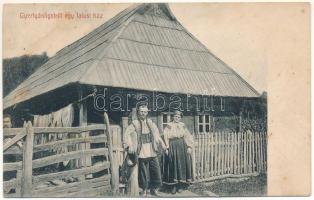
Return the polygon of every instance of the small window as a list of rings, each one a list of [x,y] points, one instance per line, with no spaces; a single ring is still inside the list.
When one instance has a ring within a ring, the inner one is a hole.
[[[199,132],[202,133],[203,131],[203,126],[199,126]]]
[[[199,115],[199,125],[198,123],[199,129],[199,133],[208,132],[210,132],[210,115],[208,114],[202,114],[204,115]]]
[[[206,124],[206,132],[209,132],[210,131],[209,124]]]
[[[203,123],[203,116],[201,114],[199,117],[199,123]]]
[[[162,124],[163,130],[171,120],[171,119],[173,115],[172,113],[162,113],[162,117],[163,115],[162,119],[163,119]]]
[[[225,99],[223,98],[221,98],[221,111],[225,111]]]
[[[167,114],[163,114],[163,123],[167,123]]]
[[[205,121],[208,122],[209,122],[209,115],[205,115]]]

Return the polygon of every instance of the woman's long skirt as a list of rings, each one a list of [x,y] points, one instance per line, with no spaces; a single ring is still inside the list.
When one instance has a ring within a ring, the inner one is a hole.
[[[192,160],[191,155],[187,153],[187,146],[183,138],[177,138],[175,139],[170,139],[169,144],[169,151],[168,156],[166,155],[164,156],[163,177],[163,182],[166,184],[188,183],[192,182]]]

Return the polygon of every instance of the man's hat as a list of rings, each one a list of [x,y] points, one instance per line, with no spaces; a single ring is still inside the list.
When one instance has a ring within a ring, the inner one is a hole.
[[[136,107],[138,111],[140,107],[144,107],[148,108],[148,102],[144,101],[141,101],[137,103],[136,106]]]

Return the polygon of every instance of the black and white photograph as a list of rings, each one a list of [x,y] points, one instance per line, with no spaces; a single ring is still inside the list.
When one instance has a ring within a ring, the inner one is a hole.
[[[268,163],[269,117],[267,72],[270,60],[266,49],[276,23],[277,15],[294,12],[295,7],[309,9],[306,5],[277,5],[240,3],[166,3],[111,3],[95,4],[89,3],[3,4],[3,58],[2,63],[3,93],[3,197],[12,197],[142,197],[259,197],[268,196],[268,169],[272,166]],[[284,29],[278,24],[278,33]],[[286,6],[290,9],[280,9]]]

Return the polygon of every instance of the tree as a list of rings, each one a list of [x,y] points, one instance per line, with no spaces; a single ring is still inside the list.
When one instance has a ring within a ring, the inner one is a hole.
[[[7,95],[26,79],[37,69],[46,62],[47,62],[48,58],[48,57],[45,51],[40,55],[25,55],[18,57],[3,59],[3,96]]]

